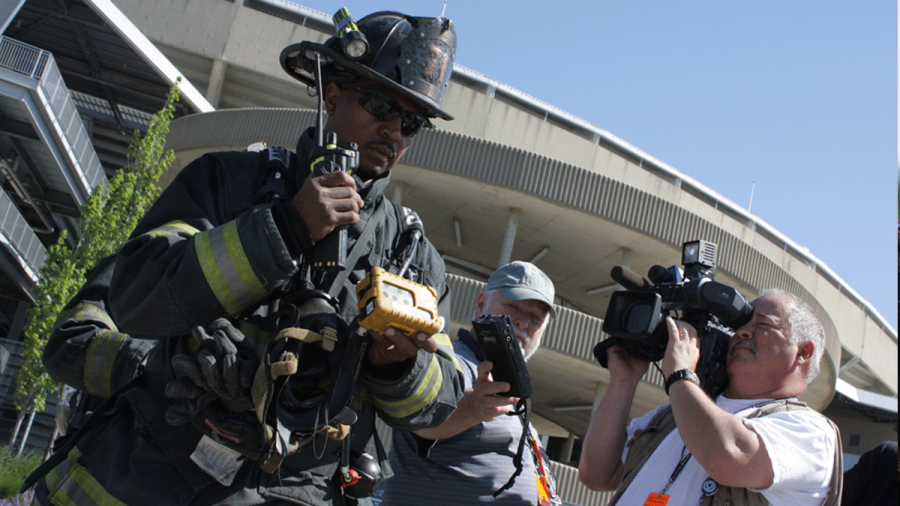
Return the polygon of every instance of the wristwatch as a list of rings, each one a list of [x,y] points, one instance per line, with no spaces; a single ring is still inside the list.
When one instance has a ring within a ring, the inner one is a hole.
[[[700,385],[700,381],[694,371],[690,369],[681,369],[671,374],[667,379],[665,383],[665,391],[668,396],[669,390],[671,385],[678,381],[683,380],[688,380],[695,383],[699,386]]]

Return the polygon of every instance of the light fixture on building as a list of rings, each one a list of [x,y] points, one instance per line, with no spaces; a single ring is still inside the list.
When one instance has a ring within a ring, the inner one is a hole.
[[[537,262],[551,251],[551,247],[548,245],[546,245],[542,248],[529,259],[529,263],[535,263]]]
[[[461,227],[461,221],[459,217],[453,216],[453,224],[456,244],[460,249],[463,245]]]

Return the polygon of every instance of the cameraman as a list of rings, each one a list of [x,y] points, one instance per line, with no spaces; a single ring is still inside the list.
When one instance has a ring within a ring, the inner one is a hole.
[[[484,353],[472,332],[460,328],[458,340],[453,343],[455,353],[464,370],[465,392],[455,412],[442,425],[409,433],[394,431],[391,464],[396,475],[385,483],[385,505],[459,504],[464,505],[484,503],[518,505],[559,504],[548,461],[537,464],[534,459],[545,454],[535,438],[529,437],[520,457],[522,471],[510,488],[494,496],[510,479],[516,469],[514,460],[524,433],[522,420],[512,414],[518,399],[497,395],[510,389],[509,383],[493,380],[489,374],[494,365],[485,359]],[[526,360],[536,352],[554,310],[552,305],[555,292],[552,281],[532,263],[517,261],[503,266],[491,275],[484,290],[477,298],[473,311],[473,319],[483,315],[509,315]]]
[[[824,330],[809,306],[796,297],[783,291],[769,290],[753,301],[753,320],[736,330],[729,344],[727,367],[730,382],[724,393],[714,400],[705,395],[694,373],[700,352],[696,330],[687,323],[667,317],[669,339],[662,365],[671,404],[659,407],[625,426],[637,386],[649,363],[627,354],[618,345],[609,349],[610,384],[586,434],[579,469],[579,480],[592,490],[618,490],[610,504],[721,504],[784,504],[811,505],[833,504],[840,496],[841,477],[839,436],[832,422],[793,398],[803,393],[816,374],[825,343]]]

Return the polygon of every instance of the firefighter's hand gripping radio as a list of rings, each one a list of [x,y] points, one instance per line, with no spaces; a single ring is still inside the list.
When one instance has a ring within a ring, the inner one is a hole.
[[[389,327],[393,327],[411,336],[418,332],[422,332],[433,335],[441,331],[443,323],[438,313],[437,294],[433,287],[419,284],[386,271],[379,267],[374,267],[367,277],[357,283],[358,313],[358,322],[361,327],[382,333]]]

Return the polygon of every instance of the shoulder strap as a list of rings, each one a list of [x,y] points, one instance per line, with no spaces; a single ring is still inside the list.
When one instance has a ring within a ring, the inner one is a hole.
[[[486,356],[478,343],[471,333],[466,330],[461,328],[458,332],[458,339],[464,344],[473,352],[479,361],[486,361]]]
[[[402,254],[405,258],[403,264],[400,268],[399,274],[403,276],[406,272],[416,254],[418,246],[420,241],[424,240],[424,226],[418,214],[413,210],[390,200],[394,210],[400,232],[397,237],[409,236],[410,241],[406,248],[399,250],[393,256],[392,261],[397,261],[399,258],[398,254]],[[414,276],[406,276],[415,281],[420,281]]]
[[[260,151],[260,161],[266,173],[264,185],[255,192],[254,202],[259,203],[270,202],[277,198],[287,196],[286,177],[290,167],[290,153],[287,149],[280,146],[274,146]]]
[[[653,452],[659,445],[675,428],[674,414],[670,405],[666,405],[653,417],[646,428],[635,433],[631,440],[627,442],[629,449],[624,466],[622,481],[609,505],[615,504],[633,480],[637,473],[649,459]]]
[[[376,228],[377,216],[384,209],[386,198],[381,198],[378,202],[374,211],[354,245],[348,253],[346,263],[347,267],[336,276],[328,292],[331,297],[337,297],[341,289],[348,278],[356,263],[364,252],[365,246],[373,236]]]

